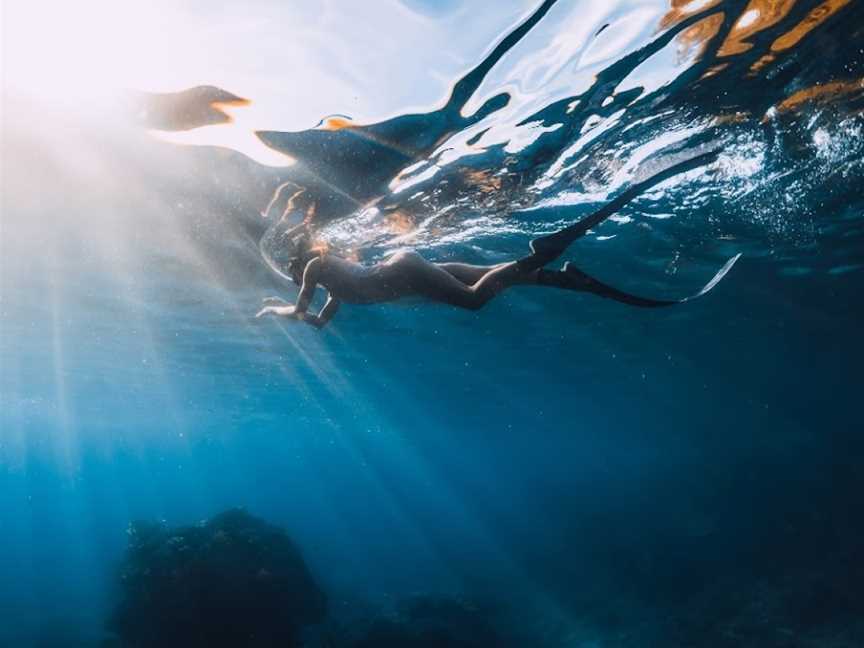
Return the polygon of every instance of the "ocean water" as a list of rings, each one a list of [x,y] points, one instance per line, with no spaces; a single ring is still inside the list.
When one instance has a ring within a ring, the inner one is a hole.
[[[305,629],[301,646],[354,646],[376,619],[408,624],[399,603],[420,596],[459,602],[494,625],[499,646],[864,646],[864,439],[860,408],[864,271],[864,6],[856,0],[765,2],[559,2],[507,4],[507,21],[496,36],[479,29],[439,100],[419,110],[395,86],[375,119],[357,118],[342,104],[316,128],[260,129],[261,141],[297,161],[291,166],[265,165],[224,146],[186,146],[153,135],[154,95],[135,98],[150,108],[74,111],[4,90],[0,251],[0,646],[118,646],[107,622],[123,593],[118,574],[136,519],[190,526],[236,506],[288,531],[328,601],[327,620]],[[614,286],[647,296],[680,297],[694,293],[734,254],[743,256],[709,295],[669,309],[637,309],[592,295],[526,286],[510,289],[476,313],[420,302],[344,307],[321,332],[296,322],[253,319],[263,297],[297,294],[279,275],[284,229],[300,217],[278,218],[293,183],[317,200],[312,223],[333,248],[369,263],[408,246],[429,258],[491,264],[524,256],[530,239],[573,223],[667,161],[717,149],[718,161],[655,186],[569,248],[564,258]],[[485,16],[470,3],[401,3],[402,19],[446,30]]]

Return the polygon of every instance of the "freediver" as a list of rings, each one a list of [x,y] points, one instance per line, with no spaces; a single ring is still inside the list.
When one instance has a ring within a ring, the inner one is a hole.
[[[549,270],[544,267],[556,260],[572,243],[647,189],[673,176],[714,161],[718,153],[712,151],[675,164],[641,182],[635,184],[596,212],[564,229],[531,241],[531,254],[519,260],[488,266],[449,262],[433,263],[414,251],[397,251],[383,262],[370,266],[350,261],[313,244],[308,229],[303,223],[289,232],[294,248],[288,267],[290,278],[301,288],[295,305],[277,297],[269,297],[256,316],[274,315],[302,321],[318,328],[325,326],[337,312],[341,303],[370,304],[390,302],[409,297],[417,297],[470,310],[478,310],[508,287],[519,285],[537,285],[591,293],[636,307],[659,307],[682,303],[706,293],[720,281],[740,256],[736,254],[696,295],[676,300],[659,300],[632,295],[605,284],[579,270],[568,262],[561,270]],[[317,314],[308,312],[318,285],[325,288],[328,294],[326,302]]]

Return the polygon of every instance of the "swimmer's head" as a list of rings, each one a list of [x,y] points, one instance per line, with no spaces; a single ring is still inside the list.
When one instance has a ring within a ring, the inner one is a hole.
[[[269,204],[261,213],[264,218],[269,218],[281,209],[281,217],[270,226],[259,244],[265,257],[270,265],[279,272],[278,267],[286,268],[292,280],[299,285],[306,266],[311,259],[326,252],[326,246],[318,244],[312,238],[310,228],[315,219],[317,204],[317,199],[304,188],[289,180],[277,188]],[[274,254],[279,257],[279,262],[272,259]]]
[[[302,283],[302,276],[309,259],[309,251],[311,247],[311,240],[304,227],[304,231],[296,236],[292,241],[293,250],[288,262],[288,271],[294,282],[299,285]]]
[[[314,241],[307,228],[305,226],[298,230],[295,236],[291,239],[292,251],[288,261],[288,267],[289,273],[295,283],[299,285],[302,284],[303,273],[309,261],[324,254],[327,250],[327,246],[318,242]]]

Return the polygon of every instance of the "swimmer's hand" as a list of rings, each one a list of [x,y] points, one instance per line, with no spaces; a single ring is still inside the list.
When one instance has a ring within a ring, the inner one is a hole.
[[[266,297],[266,298],[262,299],[262,303],[270,305],[291,305],[291,303],[284,299],[280,297],[276,296]]]
[[[256,314],[256,318],[260,318],[266,315],[275,315],[304,322],[318,329],[322,328],[329,322],[339,309],[339,301],[329,295],[326,303],[317,315],[307,312],[308,300],[303,301],[302,294],[297,306],[279,297],[269,297],[262,300],[266,305]]]
[[[301,319],[302,313],[297,312],[296,306],[278,297],[268,297],[263,300],[264,304],[269,304],[260,310],[255,317],[258,318],[268,315],[275,315],[292,319]]]
[[[275,315],[292,319],[301,319],[301,314],[297,312],[295,306],[268,306],[261,309],[255,316],[257,319],[266,315]]]

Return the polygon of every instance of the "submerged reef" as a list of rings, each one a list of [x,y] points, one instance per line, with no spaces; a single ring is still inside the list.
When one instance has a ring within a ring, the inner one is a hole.
[[[698,544],[692,537],[645,539],[645,550],[638,561],[624,559],[632,554],[626,544],[617,544],[610,529],[606,542],[608,552],[588,551],[590,564],[570,557],[574,572],[586,575],[578,589],[560,590],[555,607],[518,604],[512,600],[426,594],[408,597],[382,609],[370,604],[365,592],[330,592],[332,600],[341,602],[328,614],[328,598],[315,581],[296,546],[283,530],[235,508],[198,525],[170,528],[163,524],[139,522],[129,527],[129,546],[119,572],[120,599],[108,623],[116,638],[102,644],[103,648],[199,647],[362,648],[491,648],[601,645],[610,648],[657,648],[669,646],[701,646],[747,648],[809,646],[853,648],[864,645],[864,557],[854,525],[808,531],[801,525],[785,545],[772,544],[725,553],[720,546],[730,540],[721,527],[701,529]]]
[[[156,523],[139,522],[131,524],[129,545],[120,570],[120,601],[109,621],[109,628],[118,635],[124,646],[135,647],[167,646],[202,647],[272,646],[287,647],[298,645],[297,635],[304,626],[320,622],[327,613],[327,598],[313,578],[298,549],[284,531],[239,509],[231,509],[198,525],[172,528]]]
[[[393,617],[374,621],[362,637],[352,644],[353,648],[403,648],[409,646],[415,648],[486,648],[492,646],[502,648],[513,645],[498,633],[492,623],[486,610],[473,604],[454,599],[431,596],[415,596],[402,601]]]

